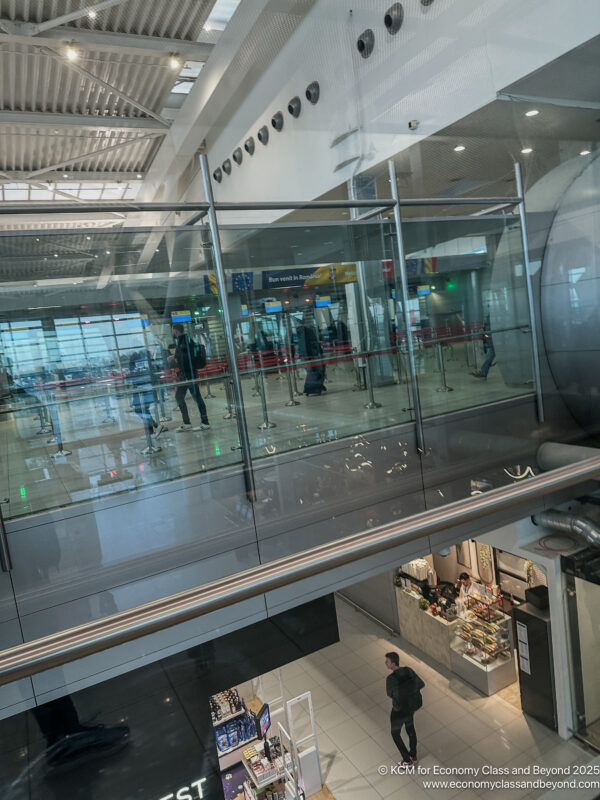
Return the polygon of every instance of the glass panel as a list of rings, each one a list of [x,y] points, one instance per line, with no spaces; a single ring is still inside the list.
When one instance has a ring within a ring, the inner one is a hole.
[[[402,320],[398,303],[390,224],[345,222],[341,224],[277,225],[262,228],[228,227],[220,231],[230,292],[229,301],[243,378],[244,401],[254,458],[261,457],[411,420],[406,357],[398,348],[404,338]]]
[[[579,633],[580,664],[583,700],[583,708],[576,709],[580,714],[579,719],[585,719],[585,729],[581,732],[598,747],[600,744],[600,688],[598,682],[598,676],[600,668],[600,634],[595,613],[600,597],[600,587],[596,584],[579,578],[575,578],[577,617]]]
[[[423,417],[429,417],[529,393],[533,390],[532,354],[522,242],[518,218],[511,215],[501,217],[438,219],[410,219],[403,222],[409,290],[409,304]]]
[[[229,382],[220,301],[214,290],[206,233],[199,230],[191,234],[172,231],[145,231],[9,236],[0,240],[3,267],[0,279],[1,345],[5,400],[0,408],[8,448],[10,469],[2,471],[0,489],[10,501],[3,511],[8,518],[115,493],[126,491],[239,462],[237,427],[226,391]],[[175,346],[171,323],[181,324],[179,346]],[[208,359],[202,366],[201,343]],[[208,418],[213,424],[209,431],[202,425]],[[175,429],[188,422],[181,433]]]

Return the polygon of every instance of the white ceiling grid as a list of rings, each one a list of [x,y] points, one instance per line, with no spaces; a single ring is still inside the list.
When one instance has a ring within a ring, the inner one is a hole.
[[[168,128],[162,115],[179,76],[170,61],[176,55],[183,68],[185,56],[177,55],[176,43],[215,42],[219,35],[203,28],[216,0],[122,0],[107,8],[43,29],[37,39],[35,26],[87,8],[92,3],[81,0],[0,0],[0,198],[16,197],[16,182],[30,181],[26,199],[31,200],[45,190],[38,182],[59,181],[65,172],[78,188],[65,192],[77,199],[130,199],[140,186],[131,182],[147,172]],[[115,44],[111,34],[137,37],[131,46]],[[97,186],[84,188],[80,180],[92,180],[97,172],[103,175]],[[78,57],[72,62],[67,59],[66,47],[71,43]],[[49,200],[66,198],[49,186]],[[107,183],[113,172],[118,181],[111,192]],[[94,32],[94,40],[86,40],[84,33]],[[86,118],[80,126],[76,116]],[[106,45],[101,34],[107,34]]]

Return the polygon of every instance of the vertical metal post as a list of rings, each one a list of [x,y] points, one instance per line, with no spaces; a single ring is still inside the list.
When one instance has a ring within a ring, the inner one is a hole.
[[[205,154],[200,154],[200,163],[206,200],[209,204],[208,219],[211,236],[213,253],[215,260],[216,277],[221,299],[227,355],[231,372],[232,385],[237,413],[236,417],[239,431],[244,477],[248,500],[253,504],[255,497],[255,490],[250,443],[246,419],[243,406],[243,396],[240,376],[237,361],[235,343],[227,295],[227,291],[220,238],[217,221],[212,188],[207,158]]]
[[[6,530],[2,510],[1,503],[8,503],[10,499],[6,498],[0,502],[0,569],[5,572],[10,572],[13,567],[9,548]]]
[[[372,367],[370,359],[371,354],[367,351],[366,358],[366,374],[368,381],[369,402],[363,406],[368,409],[375,409],[381,407],[381,403],[376,402],[374,396],[373,384]]]
[[[531,280],[526,219],[526,213],[524,199],[524,191],[520,164],[516,161],[514,165],[517,192],[519,199],[519,206],[518,204],[522,240],[529,315],[531,334],[531,341],[533,353],[533,362],[536,390],[538,421],[542,424],[545,420],[541,380],[541,372],[538,347],[538,341],[532,284]]]
[[[410,315],[408,307],[408,284],[400,208],[396,173],[394,161],[390,159],[388,163],[392,192],[392,196],[395,202],[394,209],[394,215],[400,272],[403,314],[407,340],[407,349],[408,353],[411,384],[411,396],[414,409],[417,443],[420,452],[425,453],[425,445],[418,383],[417,376],[413,341],[410,326]]]
[[[449,392],[453,391],[453,388],[448,386],[446,382],[446,374],[443,355],[443,346],[441,342],[437,342],[437,348],[438,364],[440,372],[441,386],[435,391],[440,392]]]
[[[263,422],[258,427],[259,430],[264,430],[276,427],[276,424],[269,420],[268,415],[268,411],[264,381],[264,376],[261,368],[259,375],[260,398],[263,416]]]

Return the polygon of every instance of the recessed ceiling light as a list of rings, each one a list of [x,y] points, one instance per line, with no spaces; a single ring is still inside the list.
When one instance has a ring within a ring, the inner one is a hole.
[[[63,173],[63,178],[67,178],[69,177],[68,173]]]
[[[181,63],[179,59],[174,55],[173,54],[170,58],[170,62],[169,62],[171,69],[176,70],[182,69],[181,68]]]
[[[56,252],[54,255],[54,258],[58,258],[58,254]]]
[[[580,153],[581,156],[585,156],[590,154],[591,151],[589,150],[582,150]]]
[[[465,150],[467,148],[463,145],[458,145],[454,147],[454,151],[457,152],[461,152]]]
[[[539,110],[535,109],[530,109],[532,110],[527,111],[525,115],[525,116],[530,117],[532,117],[537,115],[540,113]]]
[[[76,59],[80,56],[77,50],[72,46],[68,46],[66,49],[66,56],[68,60],[73,61],[78,60]]]
[[[88,12],[88,17],[91,19],[96,19],[97,15],[97,13],[94,9],[90,9]]]
[[[104,251],[106,252],[106,255],[110,255],[111,253],[111,251],[109,250]]]
[[[521,151],[522,154],[529,154],[533,152],[533,148],[529,147],[525,147],[527,148],[523,148]]]
[[[138,179],[142,179],[143,177],[144,176],[140,173],[138,173],[137,176]]]
[[[91,240],[91,236],[87,235],[89,236],[86,236],[86,240],[89,240],[87,241]]]

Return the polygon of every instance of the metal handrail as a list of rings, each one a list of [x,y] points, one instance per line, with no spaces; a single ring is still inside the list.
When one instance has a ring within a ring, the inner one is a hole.
[[[8,649],[0,653],[0,685],[56,667],[159,631],[328,571],[459,525],[479,520],[504,510],[516,507],[526,501],[542,499],[550,493],[600,478],[600,456],[551,471],[519,483],[497,489],[361,533],[309,549],[167,597]]]
[[[395,200],[391,198],[379,198],[371,200],[342,200],[228,202],[216,201],[213,208],[218,211],[289,210],[313,209],[317,210],[340,209],[388,209],[397,205],[405,207],[479,205],[498,204],[517,205],[523,200],[521,196],[506,197],[412,198]],[[208,212],[210,205],[207,201],[191,202],[149,202],[139,203],[135,201],[99,201],[80,204],[53,202],[32,204],[24,203],[0,203],[0,215],[22,215],[64,213],[82,214],[87,213],[118,212],[155,212],[164,211],[187,212]]]

